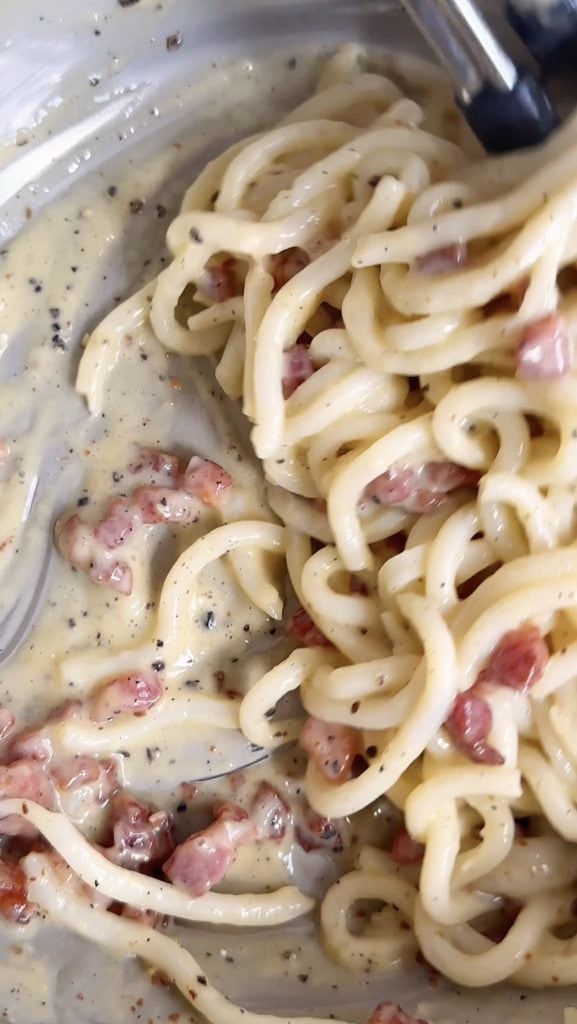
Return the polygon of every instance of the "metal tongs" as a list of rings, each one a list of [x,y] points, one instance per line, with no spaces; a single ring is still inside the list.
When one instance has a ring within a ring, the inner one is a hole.
[[[403,5],[450,75],[454,85],[456,101],[473,131],[488,152],[499,153],[535,145],[545,140],[558,124],[558,118],[543,88],[529,70],[517,66],[505,50],[472,0],[402,0]]]

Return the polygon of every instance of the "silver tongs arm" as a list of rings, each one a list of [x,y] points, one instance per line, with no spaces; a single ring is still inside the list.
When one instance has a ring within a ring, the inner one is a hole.
[[[529,71],[518,68],[497,39],[473,0],[402,0],[404,6],[452,79],[456,100],[476,135],[489,151],[500,152],[537,144],[545,139],[557,124],[558,119],[543,89]]]

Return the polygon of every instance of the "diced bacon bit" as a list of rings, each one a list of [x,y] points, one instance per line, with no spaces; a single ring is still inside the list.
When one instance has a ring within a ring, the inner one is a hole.
[[[431,251],[415,259],[415,268],[420,274],[434,275],[448,273],[466,264],[468,260],[468,253],[467,246],[463,243],[454,243]]]
[[[217,506],[232,486],[232,477],[223,467],[212,461],[193,455],[184,473],[183,486],[185,491],[198,498],[205,504],[212,507]]]
[[[114,795],[111,800],[107,829],[108,834],[103,851],[110,860],[132,870],[149,871],[160,866],[174,850],[174,840],[172,820],[167,813],[137,800],[124,791]]]
[[[72,515],[63,525],[58,534],[57,539],[58,548],[62,556],[72,564],[80,568],[87,568],[91,561],[93,546],[93,533],[91,527],[82,521],[78,515]]]
[[[9,837],[10,841],[8,848],[12,854],[16,848],[19,857],[30,851],[30,842],[38,841],[39,835],[37,830],[30,822],[26,820],[18,814],[13,814],[0,819],[0,837]]]
[[[14,759],[20,759],[24,758],[42,762],[47,762],[51,760],[53,753],[52,743],[48,734],[42,729],[27,729],[17,734],[9,745],[9,756]]]
[[[90,702],[90,716],[95,721],[103,721],[108,720],[119,714],[132,714],[136,716],[141,716],[158,702],[163,694],[163,687],[154,671],[139,673],[120,677],[104,685],[97,694]]]
[[[493,651],[482,674],[484,679],[494,684],[504,686],[525,693],[541,679],[549,657],[549,650],[543,637],[535,626],[526,625],[505,633]]]
[[[96,584],[114,589],[124,596],[129,596],[132,591],[133,578],[131,569],[126,563],[119,561],[109,562],[102,560],[95,560],[89,570],[89,578]]]
[[[335,853],[343,852],[344,844],[341,831],[336,822],[320,815],[311,810],[306,816],[303,823],[298,825],[295,831],[295,835],[298,843],[305,852],[327,849]]]
[[[269,268],[274,281],[273,293],[277,292],[290,280],[306,267],[309,265],[310,261],[308,254],[302,249],[296,247],[292,247],[277,254],[270,257]]]
[[[302,645],[309,647],[332,647],[332,644],[316,625],[304,608],[299,608],[289,619],[286,625],[286,632],[295,639]]]
[[[327,722],[315,717],[308,717],[299,736],[299,744],[310,756],[323,776],[330,782],[346,781],[355,775],[355,759],[363,754],[360,732],[347,726]]]
[[[111,560],[108,553],[123,545],[142,524],[169,523],[179,525],[187,525],[198,520],[199,508],[197,499],[210,506],[217,506],[232,485],[232,478],[221,466],[214,462],[193,456],[182,478],[181,486],[176,486],[180,479],[180,465],[177,457],[165,452],[139,448],[139,458],[130,468],[136,473],[145,467],[166,478],[163,485],[155,483],[137,487],[130,497],[112,499],[103,518],[94,528],[74,514],[64,524],[57,535],[59,553],[73,565],[87,572],[94,583],[112,588],[126,596],[132,592],[133,577],[131,568],[126,562]]]
[[[198,502],[192,495],[181,489],[172,489],[155,485],[138,487],[133,494],[134,509],[139,521],[146,524],[173,523],[181,525],[187,525],[198,520],[199,511]]]
[[[45,726],[23,730],[16,735],[9,746],[10,757],[17,759],[30,759],[42,762],[48,762],[52,759],[53,753],[50,725],[76,717],[82,714],[84,705],[79,701],[69,701],[57,708],[49,714]]]
[[[242,279],[240,273],[240,263],[235,257],[229,257],[220,262],[204,268],[198,283],[199,290],[209,299],[217,303],[227,300],[242,293]]]
[[[5,740],[12,731],[15,725],[15,716],[9,709],[0,707],[0,741]]]
[[[124,595],[129,595],[132,590],[132,573],[128,565],[119,561],[109,561],[102,555],[98,555],[98,544],[93,531],[89,524],[83,522],[78,515],[73,515],[65,523],[58,534],[57,543],[61,555],[73,565],[88,572],[90,579],[99,585],[108,586]]]
[[[281,840],[286,835],[287,829],[291,821],[291,815],[288,805],[276,788],[266,781],[262,781],[259,785],[250,808],[250,815],[256,830],[257,839],[264,839]]]
[[[0,767],[0,799],[14,798],[29,799],[34,801],[51,810],[54,803],[54,789],[45,771],[44,766],[33,760],[22,759]]]
[[[398,1005],[387,1001],[383,1001],[378,1004],[368,1020],[367,1024],[429,1024],[423,1019],[418,1019],[409,1014]]]
[[[365,502],[371,501],[377,504],[389,506],[400,506],[408,511],[421,514],[435,511],[443,502],[448,493],[456,489],[467,486],[472,487],[477,485],[479,480],[478,472],[448,461],[428,462],[418,466],[393,466],[368,484],[360,501]]]
[[[80,755],[64,758],[51,768],[50,775],[58,789],[65,791],[76,790],[80,788],[90,788],[93,802],[100,806],[106,803],[113,793],[118,791],[120,787],[117,763],[112,760],[100,761],[96,758]]]
[[[282,383],[283,395],[286,400],[307,380],[312,376],[315,371],[307,346],[298,343],[291,349],[286,351],[283,356],[284,364]]]
[[[144,471],[149,471],[154,474],[163,477],[167,477],[173,481],[177,481],[181,473],[180,460],[176,455],[157,449],[139,446],[134,460],[129,464],[128,468],[129,472],[136,474]]]
[[[425,848],[423,844],[414,839],[406,829],[400,828],[396,833],[393,839],[393,843],[391,853],[392,859],[398,864],[404,866],[414,865],[422,862],[424,854]]]
[[[499,765],[504,763],[504,759],[500,752],[485,742],[492,728],[492,712],[489,703],[481,696],[475,694],[472,689],[460,694],[455,698],[452,709],[445,723],[445,727],[455,746],[474,762],[492,765]]]
[[[27,901],[27,879],[21,868],[0,858],[0,916],[6,920],[14,923],[25,924],[29,922],[35,913],[35,905]]]
[[[174,885],[195,897],[203,895],[224,878],[239,848],[255,841],[257,837],[255,825],[244,810],[235,804],[217,804],[215,808],[215,820],[206,828],[192,835],[176,848],[173,854],[163,866],[163,870],[166,876]]]
[[[410,467],[393,466],[370,482],[365,488],[362,499],[363,502],[371,501],[377,504],[390,506],[401,505],[406,505],[415,497],[418,488],[417,479],[418,481],[417,471]]]
[[[141,524],[142,520],[139,508],[134,506],[129,499],[119,498],[110,502],[106,515],[96,526],[94,530],[94,535],[99,543],[103,545],[106,549],[111,550],[123,544]]]
[[[557,313],[552,313],[526,326],[521,335],[516,354],[517,374],[523,379],[551,379],[567,374],[572,366],[572,347],[565,318]]]
[[[424,482],[426,487],[435,493],[446,494],[457,488],[465,486],[472,487],[477,486],[480,476],[479,471],[448,461],[426,463],[419,471],[421,478],[419,482]]]

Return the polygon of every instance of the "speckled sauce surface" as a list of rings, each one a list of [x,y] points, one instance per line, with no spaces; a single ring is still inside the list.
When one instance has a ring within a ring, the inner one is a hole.
[[[74,3],[48,5],[32,0],[17,5],[5,0],[0,9],[4,45],[0,58],[0,387],[0,437],[5,445],[0,526],[0,703],[15,709],[22,724],[41,722],[50,708],[82,693],[75,661],[139,642],[153,610],[142,606],[139,586],[128,602],[94,586],[55,556],[51,542],[54,520],[75,505],[83,515],[96,517],[108,498],[122,493],[133,442],[238,459],[239,471],[253,486],[255,510],[263,498],[236,410],[223,403],[213,383],[211,364],[169,357],[146,328],[139,328],[128,340],[101,416],[91,420],[73,385],[83,338],[109,309],[159,272],[165,259],[162,237],[187,185],[204,162],[233,139],[270,123],[309,91],[319,59],[347,38],[386,44],[399,37],[414,46],[399,14],[378,3],[203,3],[101,0],[78,10]],[[422,968],[390,976],[349,975],[323,957],[312,920],[274,931],[217,931],[195,926],[176,930],[225,994],[259,1011],[340,1013],[360,1020],[379,998],[409,999],[437,1024],[476,1022],[560,1020],[569,995],[498,990],[477,995],[453,990]],[[192,1020],[182,1002],[133,961],[123,962],[47,926],[37,926],[35,934],[6,931],[0,954],[0,1018],[16,1024],[113,1024]],[[218,671],[235,690],[278,657],[279,640],[263,615],[240,598],[232,578],[215,569],[206,583],[206,616],[219,607],[218,629],[197,623],[202,669],[181,683],[195,691]],[[207,742],[193,748],[168,735],[153,747],[125,751],[125,781],[140,795],[153,795],[174,812],[181,835],[199,820],[182,795],[181,783],[206,769]],[[314,891],[331,881],[337,868],[322,853],[305,863],[290,849],[265,844],[240,855],[226,882],[233,891],[269,889],[292,879]],[[207,518],[183,531],[148,531],[142,543],[159,579],[184,547],[214,524]],[[252,778],[273,773],[287,785],[293,753],[252,769]],[[239,753],[217,737],[212,744],[213,761],[223,765]],[[368,832],[386,827],[387,809],[379,808],[365,826]],[[214,784],[201,788],[198,807],[213,794]],[[218,649],[224,631],[227,639],[226,660]],[[227,798],[230,781],[215,786]]]

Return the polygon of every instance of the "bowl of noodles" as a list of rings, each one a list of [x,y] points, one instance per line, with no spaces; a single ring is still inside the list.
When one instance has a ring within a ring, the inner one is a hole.
[[[0,12],[6,43],[2,56],[0,410],[1,532],[0,539],[0,1004],[12,1024],[114,1024],[128,1020],[260,1024],[331,1020],[385,1024],[453,1024],[577,1019],[576,800],[577,555],[575,550],[577,258],[577,146],[572,116],[541,148],[489,159],[461,120],[448,83],[396,5],[376,2],[171,2],[104,0],[87,8],[29,0]]]

